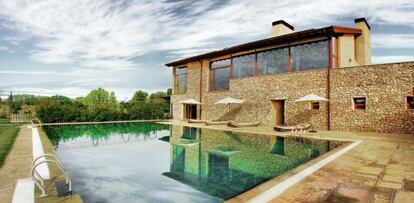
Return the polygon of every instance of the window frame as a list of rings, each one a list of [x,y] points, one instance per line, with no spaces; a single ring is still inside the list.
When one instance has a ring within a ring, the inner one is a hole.
[[[260,52],[255,51],[253,52],[247,53],[234,56],[231,56],[231,67],[232,71],[231,72],[231,76],[230,78],[238,79],[251,77],[258,76],[258,71],[257,54]],[[252,68],[253,75],[248,76],[244,76],[236,77],[234,75],[234,64],[233,60],[236,58],[245,56],[247,55],[253,55],[253,63],[251,68]]]
[[[410,101],[414,103],[414,96],[406,96],[406,101],[405,99],[406,106],[406,110],[414,110],[414,105],[413,103],[413,108],[410,108],[410,104],[409,99],[410,97],[412,101]]]
[[[209,86],[208,91],[221,91],[230,89],[230,83],[227,89],[223,88],[219,88],[215,89],[213,83],[215,79],[214,70],[224,68],[230,68],[229,84],[231,79],[239,79],[251,77],[264,76],[279,74],[307,71],[329,69],[331,65],[331,52],[332,46],[330,45],[331,41],[328,37],[327,39],[318,39],[311,41],[307,41],[302,43],[292,44],[288,44],[281,46],[269,48],[260,49],[260,51],[255,50],[244,54],[236,55],[229,55],[228,57],[224,57],[219,59],[214,59],[210,61],[209,66]],[[326,53],[328,56],[328,63],[327,67],[322,67],[296,71],[292,70],[293,61],[292,60],[292,50],[291,52],[292,47],[297,46],[308,44],[317,43],[321,42],[326,42],[328,45],[328,52]],[[259,73],[258,53],[265,52],[281,49],[285,49],[286,48],[288,53],[287,60],[287,72],[279,72],[269,73],[267,69],[265,74]],[[246,55],[254,55],[253,59],[253,63],[252,67],[253,75],[249,76],[245,76],[237,77],[234,76],[234,61],[233,63],[234,58],[245,56]],[[212,68],[212,63],[222,60],[230,60],[230,65],[221,66]]]
[[[289,57],[288,55],[289,61],[289,72],[299,72],[308,71],[325,69],[330,67],[330,61],[332,60],[331,57],[332,57],[330,52],[332,48],[330,44],[330,40],[328,39],[322,39],[320,40],[310,41],[305,43],[301,43],[292,45],[289,46]],[[322,42],[326,42],[327,44],[328,51],[327,52],[328,57],[327,66],[325,67],[311,67],[313,68],[303,70],[300,68],[297,70],[293,70],[293,65],[292,48],[300,46],[303,46],[307,44],[321,43]]]
[[[233,67],[232,65],[233,61],[231,57],[229,58],[225,58],[218,60],[211,61],[209,64],[209,91],[225,91],[230,89],[230,83],[227,88],[214,88],[215,74],[215,70],[226,69],[224,68],[229,68],[229,84],[230,82],[231,77],[232,79]],[[230,60],[230,64],[216,67],[213,68],[212,65],[213,63],[218,61],[222,61],[223,60]]]
[[[178,66],[174,68],[174,94],[186,94],[187,92],[188,76],[188,68],[185,64],[185,66]],[[179,76],[183,76],[181,75],[185,75],[185,81],[184,92],[179,92],[178,85],[179,87],[179,83],[178,80]],[[186,69],[185,73],[183,73],[177,74],[177,69],[182,69],[184,68]]]
[[[310,110],[315,111],[319,111],[320,109],[320,102],[310,102]],[[314,104],[317,104],[317,108],[313,108],[315,107]]]
[[[367,98],[365,97],[353,97],[352,100],[352,109],[355,110],[360,110],[364,111],[362,110],[367,110]],[[358,107],[357,109],[356,104],[356,100],[358,99],[364,99],[364,108],[360,108]]]

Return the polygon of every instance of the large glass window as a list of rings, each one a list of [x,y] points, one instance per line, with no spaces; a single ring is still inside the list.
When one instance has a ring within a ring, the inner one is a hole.
[[[259,52],[257,57],[258,63],[259,74],[267,74],[283,72],[288,72],[288,48],[282,48],[280,49],[271,50],[269,51]]]
[[[247,54],[249,55],[245,55],[233,58],[233,77],[237,78],[242,77],[252,76],[255,75],[255,54]]]
[[[175,93],[178,94],[182,94],[186,93],[187,79],[187,67],[177,67],[175,70],[175,85],[174,83],[175,89]]]
[[[308,70],[313,69],[324,68],[328,67],[329,63],[329,50],[328,41],[322,41],[318,42],[310,43],[294,46],[292,46],[291,49],[292,71],[297,71]]]
[[[231,66],[231,59],[227,59],[223,60],[217,61],[211,63],[210,72],[211,76],[210,83],[210,90],[219,90],[226,89],[226,91],[229,87],[229,83]]]

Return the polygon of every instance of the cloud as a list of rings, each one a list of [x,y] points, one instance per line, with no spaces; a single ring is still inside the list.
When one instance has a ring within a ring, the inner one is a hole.
[[[35,75],[54,75],[56,71],[69,76],[80,76],[77,79],[86,83],[64,83],[69,86],[81,86],[88,82],[100,84],[95,78],[115,78],[130,82],[132,77],[137,83],[124,84],[128,89],[141,88],[159,88],[158,84],[170,84],[170,74],[162,74],[170,70],[161,68],[166,61],[190,56],[262,38],[268,34],[272,21],[283,19],[295,26],[295,30],[299,30],[336,24],[353,25],[352,19],[359,17],[366,17],[371,25],[377,29],[373,34],[372,43],[374,48],[414,48],[413,35],[396,31],[389,34],[381,32],[381,28],[404,27],[408,30],[414,30],[414,2],[410,0],[388,1],[390,0],[344,1],[316,0],[310,2],[306,0],[291,1],[287,0],[225,0],[221,1],[205,0],[192,1],[110,0],[80,0],[64,1],[46,0],[38,1],[16,0],[0,0],[0,26],[12,31],[10,35],[2,37],[16,46],[28,41],[31,43],[28,49],[29,59],[42,64],[60,66],[52,71],[40,72],[32,70]],[[375,56],[372,61],[386,61],[399,59],[395,56]],[[149,74],[157,75],[157,80],[151,80],[152,86],[147,82]],[[407,54],[397,54],[402,59],[412,57]],[[148,56],[162,53],[149,61]],[[150,71],[140,71],[143,69],[150,69]]]
[[[0,45],[0,52],[3,52],[14,53],[10,48],[6,46]]]
[[[401,62],[414,61],[414,56],[372,56],[372,63],[375,64],[390,63]]]
[[[59,72],[45,71],[20,71],[4,70],[0,70],[0,74],[17,75],[61,75],[63,74]]]
[[[414,48],[414,34],[374,34],[376,35],[372,35],[372,47],[377,48]]]

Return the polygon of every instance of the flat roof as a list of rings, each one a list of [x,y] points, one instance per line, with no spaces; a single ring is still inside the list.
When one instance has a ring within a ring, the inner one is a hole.
[[[209,58],[212,58],[224,55],[229,54],[265,47],[279,44],[284,43],[296,41],[302,39],[324,36],[332,36],[344,34],[355,34],[359,35],[363,32],[359,29],[355,28],[334,25],[330,26],[316,29],[310,29],[279,36],[273,37],[268,38],[247,43],[234,46],[227,48],[194,56],[178,60],[165,64],[168,67],[181,65],[185,64],[189,62],[196,61]]]

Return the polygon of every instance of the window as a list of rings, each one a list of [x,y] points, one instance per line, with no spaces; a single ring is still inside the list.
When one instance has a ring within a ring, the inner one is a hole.
[[[177,67],[175,70],[175,78],[174,83],[175,81],[174,87],[176,95],[177,94],[182,94],[186,93],[187,79],[187,67]]]
[[[365,110],[366,108],[366,98],[362,97],[357,97],[359,98],[353,98],[353,109],[356,110]]]
[[[292,71],[298,71],[314,69],[325,68],[329,66],[329,50],[328,41],[320,41],[322,42],[317,42],[304,44],[291,47],[291,55],[292,67]]]
[[[255,75],[255,54],[247,54],[249,55],[245,55],[233,58],[233,77],[237,78],[251,76]]]
[[[311,110],[319,110],[320,108],[320,103],[318,102],[311,102]]]
[[[413,110],[414,108],[414,100],[413,96],[409,96],[406,98],[407,108],[408,109],[409,109]]]
[[[225,89],[225,90],[229,89],[229,84],[231,65],[231,59],[227,59],[223,60],[217,61],[211,63],[210,66],[210,90],[220,90]]]
[[[277,49],[263,52],[259,52],[257,56],[257,60],[259,72],[259,74],[267,74],[283,72],[288,72],[288,48],[284,48],[280,49]]]

